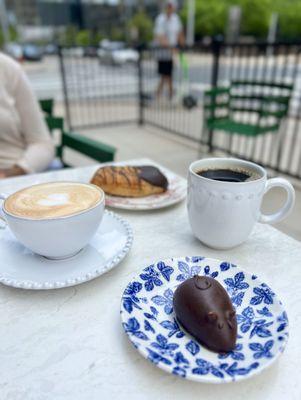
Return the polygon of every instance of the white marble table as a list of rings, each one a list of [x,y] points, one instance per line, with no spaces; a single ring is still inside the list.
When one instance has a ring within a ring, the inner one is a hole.
[[[0,286],[0,400],[100,400],[121,399],[132,400],[155,399],[258,400],[301,400],[301,247],[300,243],[270,227],[258,224],[248,242],[238,248],[225,252],[214,251],[202,245],[192,236],[187,218],[185,203],[161,211],[143,212],[120,212],[132,225],[135,237],[133,247],[127,258],[115,269],[95,280],[76,287],[52,291],[27,291]],[[157,258],[197,254],[228,260],[244,267],[247,271],[257,274],[276,291],[287,309],[290,322],[290,338],[286,351],[272,367],[253,379],[239,383],[216,386],[191,382],[165,373],[143,358],[132,346],[124,333],[120,322],[119,309],[122,291],[132,276]],[[72,180],[87,181],[97,167],[90,167],[0,181],[0,192],[9,193],[34,182],[57,180]]]

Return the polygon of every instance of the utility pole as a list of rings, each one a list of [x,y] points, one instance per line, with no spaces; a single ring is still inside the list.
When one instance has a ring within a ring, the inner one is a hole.
[[[240,6],[232,6],[229,8],[228,15],[228,20],[226,30],[226,42],[229,43],[235,43],[239,42],[240,28],[241,23],[242,11]]]
[[[278,13],[273,12],[271,16],[270,21],[268,34],[267,41],[272,44],[275,43],[276,39],[277,39],[278,27],[279,21],[279,17]]]
[[[145,11],[144,0],[138,0],[138,10],[139,12],[143,12]]]
[[[76,0],[76,10],[77,16],[76,14],[77,20],[77,24],[80,30],[84,28],[84,23],[83,8],[82,1],[80,0]]]
[[[3,33],[4,43],[5,44],[9,42],[9,28],[8,17],[5,2],[5,0],[0,0],[0,20],[1,28]]]
[[[270,20],[269,29],[268,33],[267,42],[272,45],[276,42],[278,30],[279,21],[279,17],[278,13],[274,13],[276,12],[272,13]],[[274,48],[273,46],[269,46],[267,49],[267,55],[272,55],[274,52]]]
[[[187,17],[188,15],[187,22],[187,27],[186,42],[188,46],[193,46],[195,41],[195,0],[188,0],[188,12]]]

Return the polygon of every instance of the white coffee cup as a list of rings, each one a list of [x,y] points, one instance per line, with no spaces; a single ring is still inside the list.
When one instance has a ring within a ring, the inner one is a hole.
[[[65,259],[73,256],[86,246],[97,230],[104,215],[105,201],[105,195],[101,188],[97,188],[100,192],[100,200],[92,207],[75,214],[66,216],[41,219],[37,219],[26,217],[22,217],[14,215],[5,209],[5,202],[10,196],[0,194],[0,199],[4,200],[0,210],[0,218],[6,222],[17,239],[25,246],[34,252],[47,258],[54,259]]]
[[[250,234],[256,222],[267,223],[276,223],[285,218],[293,208],[295,200],[295,192],[293,186],[286,180],[282,178],[274,178],[267,180],[267,174],[264,168],[256,164],[242,160],[230,158],[209,158],[194,162],[189,166],[188,199],[188,213],[191,227],[194,234],[200,241],[210,247],[218,249],[226,249],[234,247],[244,242]],[[254,172],[258,179],[242,182],[233,182],[213,180],[197,174],[199,171],[208,169],[240,169]],[[260,210],[264,194],[274,187],[282,187],[287,193],[287,200],[283,207],[276,213],[269,215],[263,215]]]

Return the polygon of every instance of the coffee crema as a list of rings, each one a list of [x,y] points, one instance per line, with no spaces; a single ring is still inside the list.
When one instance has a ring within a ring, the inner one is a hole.
[[[224,182],[229,182],[236,183],[253,181],[259,179],[260,175],[254,171],[246,169],[240,168],[207,168],[198,171],[197,174],[198,175],[212,180]]]
[[[60,182],[53,183],[39,184],[26,188],[15,193],[8,197],[5,201],[4,208],[7,212],[16,216],[35,219],[49,219],[68,216],[76,214],[94,207],[102,200],[102,192],[97,188],[91,185],[78,183]]]

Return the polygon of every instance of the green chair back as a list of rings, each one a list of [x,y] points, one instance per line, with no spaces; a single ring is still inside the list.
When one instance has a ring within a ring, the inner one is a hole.
[[[282,119],[287,116],[289,108],[289,104],[293,89],[293,85],[284,83],[239,80],[231,81],[230,87],[218,87],[205,92],[204,105],[205,113],[205,123],[206,127],[212,130],[221,130],[226,132],[250,136],[271,132],[278,132]]]

